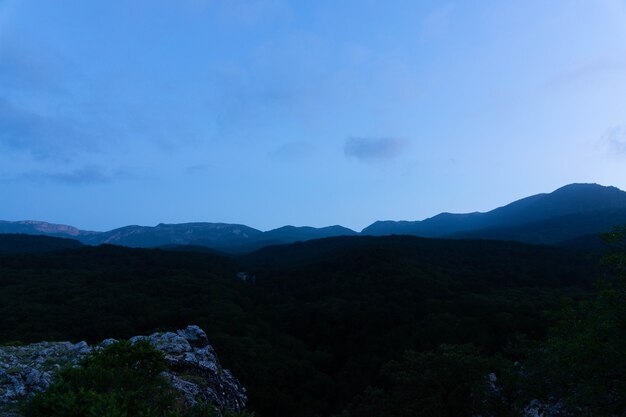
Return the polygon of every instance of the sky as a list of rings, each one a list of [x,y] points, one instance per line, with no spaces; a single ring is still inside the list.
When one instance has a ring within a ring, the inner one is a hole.
[[[486,211],[525,196],[550,191],[572,182],[594,182],[626,189],[626,0],[468,0],[462,1],[354,0],[0,0],[0,220],[32,219],[73,225],[86,230],[106,230],[131,224],[148,225],[197,221],[239,223],[266,230],[288,224],[318,226],[339,224],[359,230],[377,220],[418,220],[443,212]]]

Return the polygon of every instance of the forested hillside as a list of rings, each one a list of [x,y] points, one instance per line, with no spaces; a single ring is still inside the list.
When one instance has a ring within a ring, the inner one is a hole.
[[[56,251],[68,249],[75,249],[83,246],[80,242],[72,239],[60,238],[45,236],[38,236],[23,234],[0,234],[0,255],[5,254],[13,254],[32,253]]]
[[[0,340],[25,342],[66,339],[95,341],[108,337],[125,337],[158,329],[172,329],[192,323],[203,326],[223,361],[250,391],[250,408],[260,416],[329,415],[339,412],[370,384],[376,384],[382,364],[401,357],[405,350],[425,351],[444,344],[473,344],[486,356],[505,351],[520,338],[541,339],[549,326],[549,312],[559,308],[562,297],[586,298],[590,283],[597,271],[594,261],[570,250],[504,242],[431,240],[411,237],[344,237],[271,247],[236,260],[215,254],[122,248],[113,246],[87,247],[70,251],[0,257]],[[237,272],[247,272],[248,281],[237,278]]]

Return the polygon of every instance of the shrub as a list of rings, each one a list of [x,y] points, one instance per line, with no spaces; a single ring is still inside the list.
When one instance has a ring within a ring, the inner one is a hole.
[[[79,366],[65,369],[59,373],[56,381],[44,392],[37,394],[25,404],[23,411],[26,417],[202,417],[220,416],[212,405],[188,409],[182,408],[175,392],[161,373],[167,368],[163,355],[146,341],[140,341],[134,344],[127,341],[121,341],[96,352],[87,357]]]

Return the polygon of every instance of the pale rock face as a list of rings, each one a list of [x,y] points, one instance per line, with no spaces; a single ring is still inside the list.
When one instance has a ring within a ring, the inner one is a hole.
[[[523,417],[572,417],[573,415],[567,411],[563,403],[559,401],[555,401],[551,403],[543,403],[537,400],[532,400],[528,405],[522,412]]]
[[[132,344],[140,340],[148,340],[154,347],[163,352],[168,368],[164,375],[174,388],[181,393],[181,398],[189,405],[210,403],[221,409],[232,411],[239,411],[243,409],[247,400],[246,390],[228,370],[223,369],[204,331],[197,326],[190,326],[175,332],[154,333],[148,336],[136,336],[130,339]],[[116,339],[107,339],[93,347],[84,342],[73,344],[69,342],[44,342],[23,346],[0,347],[0,417],[16,416],[12,412],[20,400],[39,391],[44,391],[52,383],[57,372],[64,367],[77,365],[83,357],[93,351],[114,344]]]

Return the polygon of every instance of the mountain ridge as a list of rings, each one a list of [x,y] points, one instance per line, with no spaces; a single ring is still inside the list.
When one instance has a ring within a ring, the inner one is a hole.
[[[156,247],[170,245],[184,245],[201,246],[236,252],[246,252],[266,246],[338,236],[371,235],[375,236],[396,234],[435,238],[515,240],[531,243],[556,244],[598,234],[609,229],[614,225],[626,223],[626,193],[618,188],[590,183],[574,183],[559,188],[549,193],[540,193],[520,199],[486,212],[455,213],[443,212],[423,220],[413,221],[377,221],[366,227],[360,232],[338,225],[317,228],[309,226],[296,226],[288,225],[265,231],[241,224],[196,222],[174,224],[161,222],[155,226],[130,225],[103,232],[86,231],[67,225],[28,220],[12,222],[0,220],[0,233],[19,233],[71,238],[88,245],[111,244],[133,247]]]
[[[435,216],[419,221],[403,221],[397,222],[391,221],[375,222],[360,233],[374,235],[397,234],[407,234],[425,237],[453,237],[458,238],[465,237],[464,233],[475,232],[484,229],[519,226],[544,221],[552,218],[596,211],[622,209],[626,210],[626,192],[614,187],[595,184],[576,183],[561,187],[550,193],[542,193],[526,197],[486,212],[460,213],[441,213]],[[626,212],[617,219],[620,222],[626,222]],[[473,233],[473,238],[482,238],[481,234]]]

